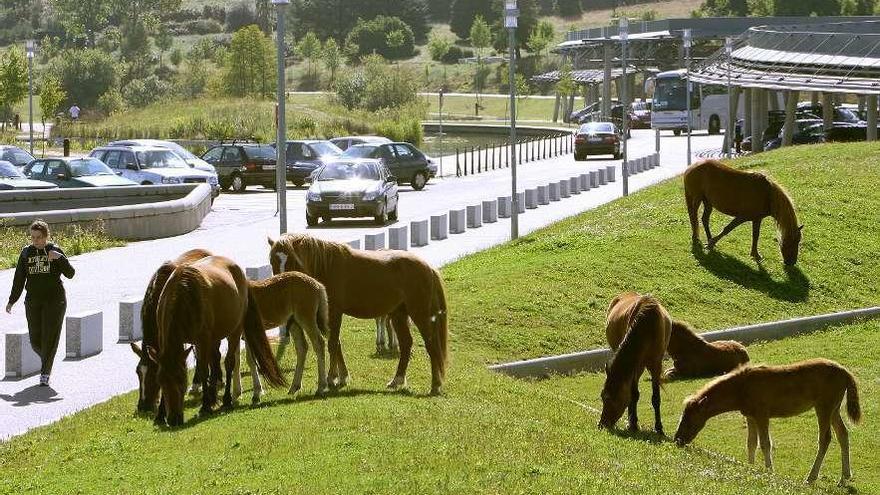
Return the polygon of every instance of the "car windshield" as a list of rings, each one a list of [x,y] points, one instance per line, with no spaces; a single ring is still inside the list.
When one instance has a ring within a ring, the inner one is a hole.
[[[613,133],[614,129],[613,125],[609,123],[592,122],[582,125],[579,132],[584,134],[607,133]]]
[[[657,80],[653,100],[653,107],[658,111],[662,111],[685,110],[687,103],[687,92],[685,82],[682,78],[663,78]]]
[[[182,146],[176,143],[170,142],[164,142],[160,145],[171,150],[186,160],[200,159],[198,157],[188,150]]]
[[[73,160],[69,162],[71,172],[74,177],[92,176],[99,175],[113,175],[113,173],[109,167],[99,160],[95,159],[83,159],[79,160]]]
[[[20,178],[24,177],[22,173],[11,163],[6,161],[0,161],[0,178]]]
[[[317,152],[319,156],[328,156],[326,155],[338,156],[342,154],[342,150],[330,143],[326,142],[314,142],[309,145]]]
[[[838,118],[839,121],[854,123],[860,122],[860,120],[854,112],[847,108],[839,107],[841,108],[837,108]]]
[[[318,177],[318,181],[343,180],[378,180],[378,171],[374,164],[364,163],[331,163],[323,168]]]
[[[185,161],[172,151],[168,150],[152,150],[148,151],[141,151],[137,152],[137,157],[140,164],[141,168],[189,168]]]
[[[818,124],[822,124],[822,121],[810,120],[803,121],[797,121],[798,132],[804,132]]]
[[[353,146],[347,149],[342,156],[348,158],[365,158],[372,157],[377,148],[376,146],[366,145],[356,145],[358,146]]]
[[[249,158],[256,158],[268,160],[273,160],[277,159],[277,153],[276,149],[272,146],[268,145],[262,146],[250,146],[244,147],[244,149]]]

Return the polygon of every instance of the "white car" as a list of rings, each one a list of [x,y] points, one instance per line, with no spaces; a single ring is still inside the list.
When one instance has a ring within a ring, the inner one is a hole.
[[[119,146],[134,147],[138,146],[155,147],[160,147],[170,149],[183,159],[192,168],[205,171],[217,176],[217,172],[214,166],[203,160],[179,144],[172,141],[159,140],[155,139],[130,139],[111,142],[107,146]],[[215,195],[219,194],[219,180],[218,185],[213,187]]]
[[[168,148],[153,146],[103,146],[93,150],[89,156],[100,159],[115,172],[124,177],[143,185],[180,184],[187,183],[208,183],[212,189],[212,197],[216,197],[219,193],[219,186],[216,174],[192,168],[179,156]]]

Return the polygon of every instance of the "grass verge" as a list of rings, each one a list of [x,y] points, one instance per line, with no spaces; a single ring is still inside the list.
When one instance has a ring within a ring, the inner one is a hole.
[[[100,224],[95,224],[84,227],[78,225],[52,230],[52,241],[63,249],[68,256],[72,256],[94,251],[126,245],[124,242],[113,238],[108,235]],[[29,243],[27,227],[16,227],[4,226],[0,221],[0,269],[14,268],[23,247]]]

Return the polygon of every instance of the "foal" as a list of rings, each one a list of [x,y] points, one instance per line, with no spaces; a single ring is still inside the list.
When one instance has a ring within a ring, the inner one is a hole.
[[[842,470],[841,484],[852,477],[850,459],[848,431],[840,415],[840,406],[845,394],[847,414],[853,422],[859,423],[861,416],[857,383],[852,374],[838,363],[824,359],[813,359],[783,366],[747,366],[712,381],[696,394],[684,401],[685,408],[674,438],[679,445],[688,444],[695,438],[711,417],[730,411],[739,411],[746,417],[748,425],[748,450],[749,462],[754,462],[756,448],[759,442],[763,453],[766,467],[772,469],[772,444],[769,432],[769,419],[775,417],[790,417],[814,408],[819,426],[818,453],[806,480],[809,484],[815,481],[831,440],[832,427],[841,447]]]
[[[664,379],[669,380],[678,378],[709,377],[726,373],[749,361],[749,356],[745,346],[735,341],[724,341],[708,342],[700,336],[695,333],[687,323],[673,319],[670,339],[667,351],[673,361],[673,366],[664,373]]]

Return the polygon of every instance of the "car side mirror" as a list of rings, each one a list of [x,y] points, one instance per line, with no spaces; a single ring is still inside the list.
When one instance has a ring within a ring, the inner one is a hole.
[[[127,164],[126,167],[126,169],[136,171],[138,170],[138,168],[136,164]]]
[[[387,178],[387,182],[397,182],[397,178],[395,176],[391,175],[390,174]]]
[[[116,171],[116,175],[118,176],[122,176],[122,172],[120,171]]]
[[[59,180],[67,180],[68,178],[69,177],[65,174],[57,174],[56,177]]]

